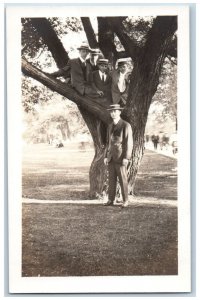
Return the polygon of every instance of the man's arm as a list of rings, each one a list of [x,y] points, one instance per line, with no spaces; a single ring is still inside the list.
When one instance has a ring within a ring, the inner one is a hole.
[[[94,72],[91,72],[89,76],[89,80],[90,84],[92,87],[96,92],[99,96],[103,96],[104,95],[103,91],[100,91],[97,87],[95,83],[94,76]]]
[[[51,73],[50,75],[56,78],[58,77],[62,77],[62,76],[66,78],[70,78],[70,72],[71,68],[70,64],[70,60],[69,60],[67,65],[64,67],[55,72]]]
[[[124,144],[125,142],[125,148],[124,159],[128,159],[128,161],[131,157],[133,148],[133,142],[132,129],[130,124],[128,123],[127,122],[125,129],[124,140],[125,138]]]
[[[106,146],[105,148],[104,157],[104,164],[107,165],[108,165],[108,154],[110,142],[110,136],[111,126],[109,126],[107,130]]]

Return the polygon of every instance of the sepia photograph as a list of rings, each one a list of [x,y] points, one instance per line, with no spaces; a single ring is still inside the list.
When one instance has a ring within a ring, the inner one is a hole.
[[[8,121],[9,203],[9,284],[11,293],[63,293],[176,292],[190,292],[191,285],[190,240],[190,127],[189,112],[190,104],[189,73],[189,10],[187,6],[157,6],[153,7],[127,6],[86,6],[40,7],[36,6],[7,7],[7,34],[8,62],[7,67]]]

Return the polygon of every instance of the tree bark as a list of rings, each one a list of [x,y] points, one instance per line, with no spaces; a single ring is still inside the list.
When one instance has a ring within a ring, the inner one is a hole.
[[[106,58],[108,59],[110,63],[114,64],[116,60],[116,59],[114,56],[114,51],[116,51],[116,49],[114,43],[114,33],[109,26],[107,19],[104,17],[99,17],[97,18],[98,22],[98,28],[99,46],[100,48],[105,57]]]
[[[99,46],[93,29],[89,18],[87,17],[81,17],[81,20],[87,37],[89,44],[91,48],[98,48]]]
[[[104,137],[106,134],[107,125],[105,123],[105,126],[99,126],[101,125],[101,121],[96,118],[90,113],[82,108],[80,108],[80,110],[84,119],[84,120],[87,125],[93,139],[95,154],[93,160],[91,164],[89,173],[90,187],[90,198],[96,198],[100,196],[102,194],[104,185],[106,178],[106,170],[107,170],[104,164],[104,159],[105,143],[105,139]]]
[[[162,66],[172,37],[176,28],[176,18],[171,17],[171,20],[167,17],[163,19],[161,18],[156,19],[154,26],[153,26],[148,38],[146,44],[138,56],[137,62],[135,62],[134,69],[131,76],[129,95],[126,107],[122,115],[132,126],[134,146],[133,147],[132,159],[129,166],[129,185],[130,191],[133,195],[136,176],[143,156],[144,148],[144,137],[149,108],[153,97],[156,91],[159,81]],[[159,32],[157,26],[161,26]]]

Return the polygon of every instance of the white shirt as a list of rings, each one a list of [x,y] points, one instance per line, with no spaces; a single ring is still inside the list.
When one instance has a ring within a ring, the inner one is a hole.
[[[105,82],[107,75],[99,70],[99,74],[102,81],[102,77],[104,76],[104,82]]]
[[[86,60],[85,60],[81,57],[79,57],[82,63],[84,63],[86,66]]]
[[[123,93],[125,91],[126,87],[125,77],[126,73],[122,73],[120,72],[119,80],[118,83],[118,87],[121,93]]]

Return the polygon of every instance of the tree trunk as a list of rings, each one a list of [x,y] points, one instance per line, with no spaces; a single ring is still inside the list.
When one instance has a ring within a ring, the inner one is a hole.
[[[148,113],[152,98],[155,93],[163,61],[163,56],[162,53],[160,57],[156,63],[153,61],[146,63],[143,61],[142,63],[143,56],[141,55],[135,65],[131,78],[129,94],[126,107],[122,114],[122,118],[126,120],[131,124],[133,133],[133,147],[132,158],[128,166],[128,174],[129,190],[130,194],[134,194],[135,182],[139,167],[143,156],[144,150],[144,140],[145,130],[148,114]]]
[[[105,165],[103,160],[104,158],[104,148],[98,145],[95,145],[95,153],[94,158],[91,164],[89,173],[90,185],[90,197],[93,198],[97,198],[101,197],[103,192],[106,180],[107,174],[107,169]]]
[[[91,114],[87,111],[81,108],[79,108],[84,120],[87,125],[90,132],[91,133],[94,145],[95,153],[93,160],[91,164],[89,173],[90,189],[90,198],[96,198],[100,196],[102,194],[104,186],[106,179],[107,169],[104,164],[103,159],[104,159],[105,143],[106,130],[107,126],[105,125],[102,126],[102,121],[96,118]]]

